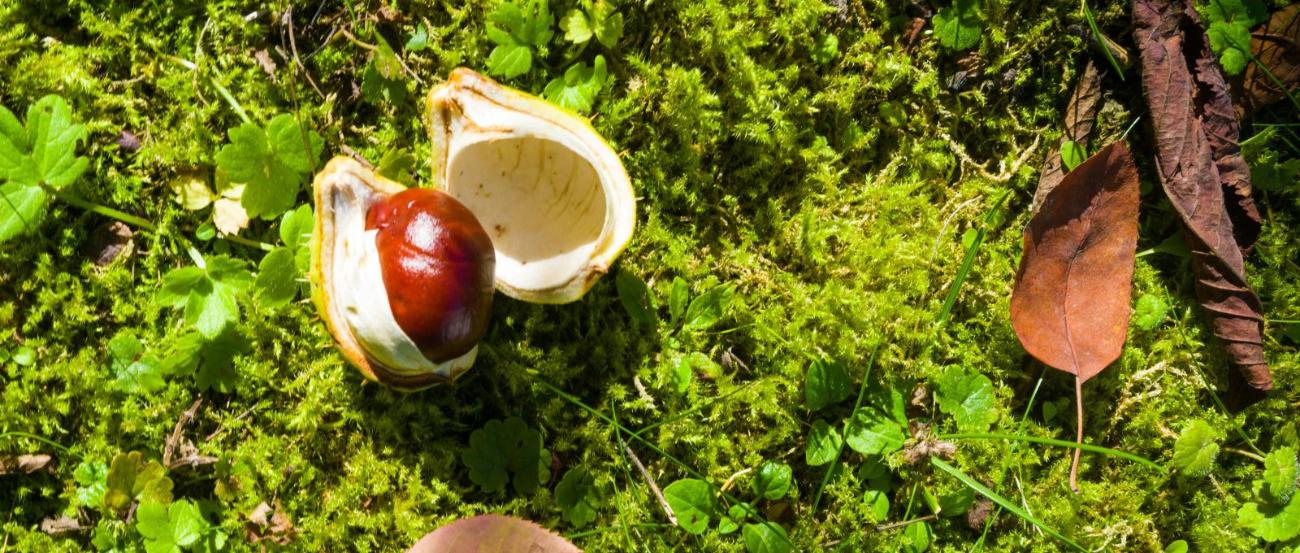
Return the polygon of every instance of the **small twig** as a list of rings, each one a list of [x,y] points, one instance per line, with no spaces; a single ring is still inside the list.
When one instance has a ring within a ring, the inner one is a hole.
[[[288,32],[290,49],[293,56],[293,62],[302,72],[313,89],[323,100],[327,96],[323,93],[300,60],[296,45],[295,34],[292,17],[292,6],[286,12],[285,20],[287,21]]]
[[[883,525],[874,526],[876,531],[884,531],[907,526],[913,524],[937,519],[937,515],[932,514],[900,522]]]
[[[183,432],[184,426],[190,422],[196,414],[203,400],[202,396],[199,396],[192,404],[189,408],[182,413],[175,425],[171,435],[166,442],[163,457],[163,465],[170,467],[173,453],[182,436]]]
[[[1224,451],[1240,455],[1254,460],[1261,463],[1265,463],[1266,461],[1264,457],[1248,451],[1236,448],[1224,447],[1223,450]]]
[[[659,502],[669,521],[674,526],[679,526],[678,522],[672,509],[652,476],[644,466],[631,448],[626,443],[622,443],[623,447],[628,456],[639,471],[649,486]]]
[[[974,167],[986,179],[996,182],[1006,182],[1018,172],[1020,168],[1037,149],[1039,145],[1041,136],[1036,135],[1030,146],[1021,152],[1020,156],[1008,168],[1000,164],[998,175],[991,173],[986,167],[974,161],[967,153],[964,147],[944,131],[939,131],[939,136],[946,141],[961,161]]]
[[[723,484],[720,489],[724,491],[728,490],[737,478],[738,478],[753,471],[753,467],[747,468],[737,472],[730,476]]]
[[[225,431],[225,426],[223,422],[217,429],[206,437],[204,441],[207,442],[211,442]],[[237,421],[241,420],[253,412],[261,404],[257,404],[247,409],[239,415],[235,417],[232,421]]]

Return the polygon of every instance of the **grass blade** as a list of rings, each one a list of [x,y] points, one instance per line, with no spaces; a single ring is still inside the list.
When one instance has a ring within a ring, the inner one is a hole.
[[[1063,447],[1101,454],[1133,461],[1158,470],[1165,470],[1158,464],[1145,458],[1126,452],[1089,444],[1081,444],[1071,441],[1013,434],[989,433],[958,433],[941,435],[939,439],[952,440],[970,439],[975,440],[1003,440],[1018,441]]]
[[[951,465],[936,457],[931,457],[930,461],[932,465],[954,477],[973,490],[983,495],[997,504],[1054,537],[1082,552],[1088,552],[1085,548],[1056,531],[1026,512],[1013,503]]]
[[[1087,4],[1086,0],[1081,0],[1081,7],[1094,39],[1098,43],[1110,65],[1116,70],[1117,74],[1121,81],[1125,80],[1124,73],[1121,67],[1111,53],[1110,48],[1100,31],[1096,23],[1095,18],[1091,10]]]
[[[936,318],[937,327],[942,328],[951,312],[961,288],[970,272],[990,226],[1002,204],[1010,194],[1010,191],[1006,191],[994,201],[989,212],[978,229],[975,239],[967,251],[954,281]]]

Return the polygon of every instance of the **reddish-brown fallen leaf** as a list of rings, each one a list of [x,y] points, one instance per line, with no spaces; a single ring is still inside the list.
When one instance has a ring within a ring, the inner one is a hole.
[[[454,521],[425,536],[409,549],[407,553],[513,553],[518,552],[541,553],[581,553],[578,548],[563,538],[530,521],[508,516],[489,514]]]
[[[1240,408],[1261,398],[1273,386],[1262,348],[1262,306],[1244,276],[1244,256],[1259,234],[1260,219],[1251,195],[1249,170],[1238,150],[1239,128],[1228,89],[1191,2],[1173,6],[1169,0],[1133,0],[1134,36],[1142,56],[1143,86],[1156,136],[1157,166],[1164,190],[1183,223],[1185,240],[1191,251],[1198,298],[1208,314],[1213,333],[1222,340],[1236,370],[1229,375],[1230,403]]]
[[[1074,169],[1047,196],[1024,230],[1024,248],[1011,300],[1011,323],[1025,350],[1048,366],[1075,375],[1079,442],[1083,431],[1082,384],[1103,370],[1121,354],[1129,323],[1132,279],[1135,261],[1140,190],[1136,170],[1131,154],[1122,142],[1113,143]],[[1071,471],[1071,487],[1077,491],[1076,477],[1080,449],[1076,449]]]
[[[1300,2],[1275,12],[1266,23],[1253,31],[1251,49],[1257,63],[1251,62],[1240,79],[1234,82],[1234,96],[1241,102],[1245,114],[1253,114],[1263,107],[1286,98],[1285,90],[1290,90],[1294,94],[1300,84]],[[1285,88],[1278,86],[1279,81]]]

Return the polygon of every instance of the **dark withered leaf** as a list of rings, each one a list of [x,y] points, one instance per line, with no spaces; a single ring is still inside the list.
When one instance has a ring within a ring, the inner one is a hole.
[[[1175,6],[1168,0],[1133,0],[1134,34],[1141,55],[1144,91],[1156,137],[1158,171],[1166,194],[1183,222],[1185,239],[1191,252],[1198,299],[1208,313],[1212,330],[1224,343],[1231,362],[1238,370],[1229,374],[1230,400],[1238,408],[1259,400],[1273,383],[1262,351],[1262,304],[1249,286],[1244,273],[1244,256],[1258,235],[1260,220],[1251,196],[1249,171],[1238,149],[1239,130],[1235,109],[1195,9],[1188,2]]]
[[[1072,94],[1065,114],[1064,127],[1065,132],[1061,140],[1061,146],[1049,152],[1044,161],[1032,206],[1033,212],[1037,211],[1050,191],[1058,185],[1065,176],[1066,170],[1062,162],[1061,149],[1068,142],[1072,142],[1086,149],[1101,105],[1100,73],[1094,63],[1088,61]]]
[[[1269,21],[1252,32],[1252,54],[1259,63],[1251,62],[1241,77],[1234,82],[1234,96],[1241,102],[1245,114],[1254,113],[1263,107],[1286,98],[1282,88],[1266,73],[1265,68],[1293,94],[1299,91],[1300,79],[1300,3],[1295,3],[1274,13]]]
[[[1024,231],[1024,249],[1011,300],[1011,323],[1027,352],[1051,367],[1076,375],[1081,382],[1095,376],[1121,354],[1129,320],[1132,277],[1136,250],[1139,191],[1136,169],[1127,147],[1119,141],[1098,152],[1066,176],[1047,197]]]

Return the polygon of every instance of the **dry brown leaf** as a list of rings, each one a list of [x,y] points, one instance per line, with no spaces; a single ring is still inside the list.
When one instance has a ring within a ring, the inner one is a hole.
[[[1156,134],[1157,166],[1164,190],[1182,221],[1185,240],[1191,252],[1198,299],[1209,315],[1212,330],[1224,343],[1229,358],[1237,370],[1229,373],[1229,402],[1239,408],[1261,399],[1273,386],[1262,348],[1262,304],[1249,286],[1244,273],[1244,257],[1259,233],[1260,218],[1252,198],[1249,170],[1238,150],[1239,129],[1235,111],[1226,83],[1212,53],[1198,15],[1189,2],[1175,8],[1169,0],[1134,0],[1135,39],[1140,49],[1143,68],[1143,88]]]
[[[9,457],[0,457],[0,475],[14,473],[31,474],[46,468],[52,459],[50,455],[44,454],[25,454]]]
[[[1065,132],[1060,142],[1062,146],[1068,141],[1073,141],[1086,149],[1101,105],[1100,73],[1092,61],[1088,61],[1075,88],[1066,111],[1064,124]],[[1061,146],[1049,152],[1045,158],[1032,204],[1032,212],[1037,212],[1049,192],[1056,187],[1066,175],[1060,154]]]
[[[1137,173],[1131,154],[1122,142],[1113,143],[1074,169],[1047,196],[1024,230],[1024,248],[1011,300],[1011,323],[1025,350],[1048,366],[1075,375],[1079,441],[1082,442],[1083,419],[1082,384],[1103,370],[1121,354],[1129,323],[1132,280],[1135,259],[1140,192]],[[1078,448],[1071,468],[1071,486],[1076,490]]]
[[[567,540],[532,522],[514,517],[492,514],[488,514],[455,521],[441,527],[425,536],[409,549],[407,553],[512,553],[519,552],[542,553],[579,553],[579,549]]]
[[[1300,4],[1293,4],[1274,13],[1267,23],[1255,29],[1252,35],[1252,52],[1258,64],[1252,61],[1241,77],[1234,82],[1234,95],[1242,103],[1245,114],[1253,114],[1263,107],[1286,98],[1282,88],[1260,66],[1266,69],[1294,94],[1300,84]]]

